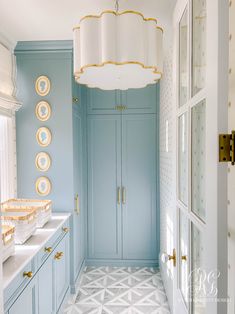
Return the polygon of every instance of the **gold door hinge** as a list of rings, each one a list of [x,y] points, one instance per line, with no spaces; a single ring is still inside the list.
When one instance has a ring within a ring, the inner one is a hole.
[[[121,111],[128,109],[127,108],[127,106],[123,105],[117,105],[115,108],[116,110]]]
[[[235,131],[231,131],[233,132],[230,134],[220,134],[219,137],[219,161],[222,162],[231,162],[233,166],[235,163]]]

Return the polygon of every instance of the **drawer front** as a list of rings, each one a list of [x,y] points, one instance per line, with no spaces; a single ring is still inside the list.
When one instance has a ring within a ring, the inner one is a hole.
[[[53,252],[58,244],[69,231],[69,221],[66,221],[63,225],[55,234],[45,245],[39,252],[37,256],[38,266],[39,269],[42,265]]]
[[[18,296],[22,291],[31,281],[34,277],[37,271],[37,266],[36,259],[32,259],[23,269],[15,278],[10,284],[4,291],[4,302],[5,304],[4,307],[6,311],[12,303]]]

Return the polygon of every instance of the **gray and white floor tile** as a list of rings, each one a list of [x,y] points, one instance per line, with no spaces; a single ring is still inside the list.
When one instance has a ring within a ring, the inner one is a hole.
[[[170,312],[163,284],[161,278],[159,270],[154,268],[124,267],[86,267],[81,277],[77,294],[72,297],[64,310],[64,314],[149,314],[170,314]]]

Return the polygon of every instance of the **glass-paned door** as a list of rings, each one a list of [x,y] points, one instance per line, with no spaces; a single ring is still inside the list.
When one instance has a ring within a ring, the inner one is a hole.
[[[226,111],[226,105],[220,102],[219,97],[226,87],[226,82],[219,84],[221,72],[221,61],[217,50],[225,48],[218,44],[226,34],[226,29],[220,34],[212,28],[220,24],[220,19],[226,21],[225,7],[220,0],[178,0],[175,11],[176,47],[177,54],[175,59],[178,63],[175,72],[176,91],[175,98],[177,102],[176,106],[177,142],[176,140],[177,153],[176,166],[177,178],[176,183],[177,187],[175,224],[177,263],[175,274],[174,290],[175,312],[182,314],[222,314],[226,305],[220,304],[217,298],[219,294],[226,295],[226,291],[219,290],[219,285],[226,287],[226,280],[223,276],[226,272],[226,267],[223,263],[219,263],[219,253],[218,247],[223,243],[227,243],[225,238],[219,243],[219,235],[226,237],[225,226],[226,220],[223,216],[222,204],[226,206],[225,197],[226,193],[225,189],[221,189],[222,182],[226,182],[226,171],[225,166],[218,163],[218,150],[217,143],[219,130],[226,125],[222,120],[221,113]],[[224,8],[224,16],[221,15],[220,7]],[[225,248],[221,245],[221,250],[225,252]],[[222,72],[225,78],[225,67]],[[224,93],[224,101],[227,95]],[[220,197],[222,201],[219,205]],[[213,301],[208,301],[211,297]]]

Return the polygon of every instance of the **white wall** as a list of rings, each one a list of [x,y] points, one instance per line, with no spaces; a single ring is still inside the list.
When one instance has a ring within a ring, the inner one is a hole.
[[[161,220],[160,224],[161,228],[160,233],[160,242],[161,252],[165,252],[168,254],[172,254],[174,246],[173,237],[173,215],[175,208],[175,198],[174,161],[174,143],[175,139],[174,120],[175,120],[173,98],[172,92],[173,86],[173,74],[172,70],[173,54],[172,39],[171,35],[173,32],[171,28],[169,28],[167,36],[165,37],[164,54],[164,64],[163,77],[161,81],[160,92],[160,204]],[[173,263],[163,264],[160,260],[160,267],[162,276],[167,294],[170,307],[173,308],[173,283],[172,279],[173,275]]]
[[[228,171],[228,229],[228,279],[228,296],[230,297],[230,301],[228,304],[228,314],[235,314],[235,193],[234,195],[235,187],[235,166],[229,166]],[[229,99],[228,116],[229,132],[235,129],[235,88],[234,90],[235,82],[235,1],[233,0],[230,6],[230,43],[229,48],[230,50],[229,67],[231,70],[229,72]]]

